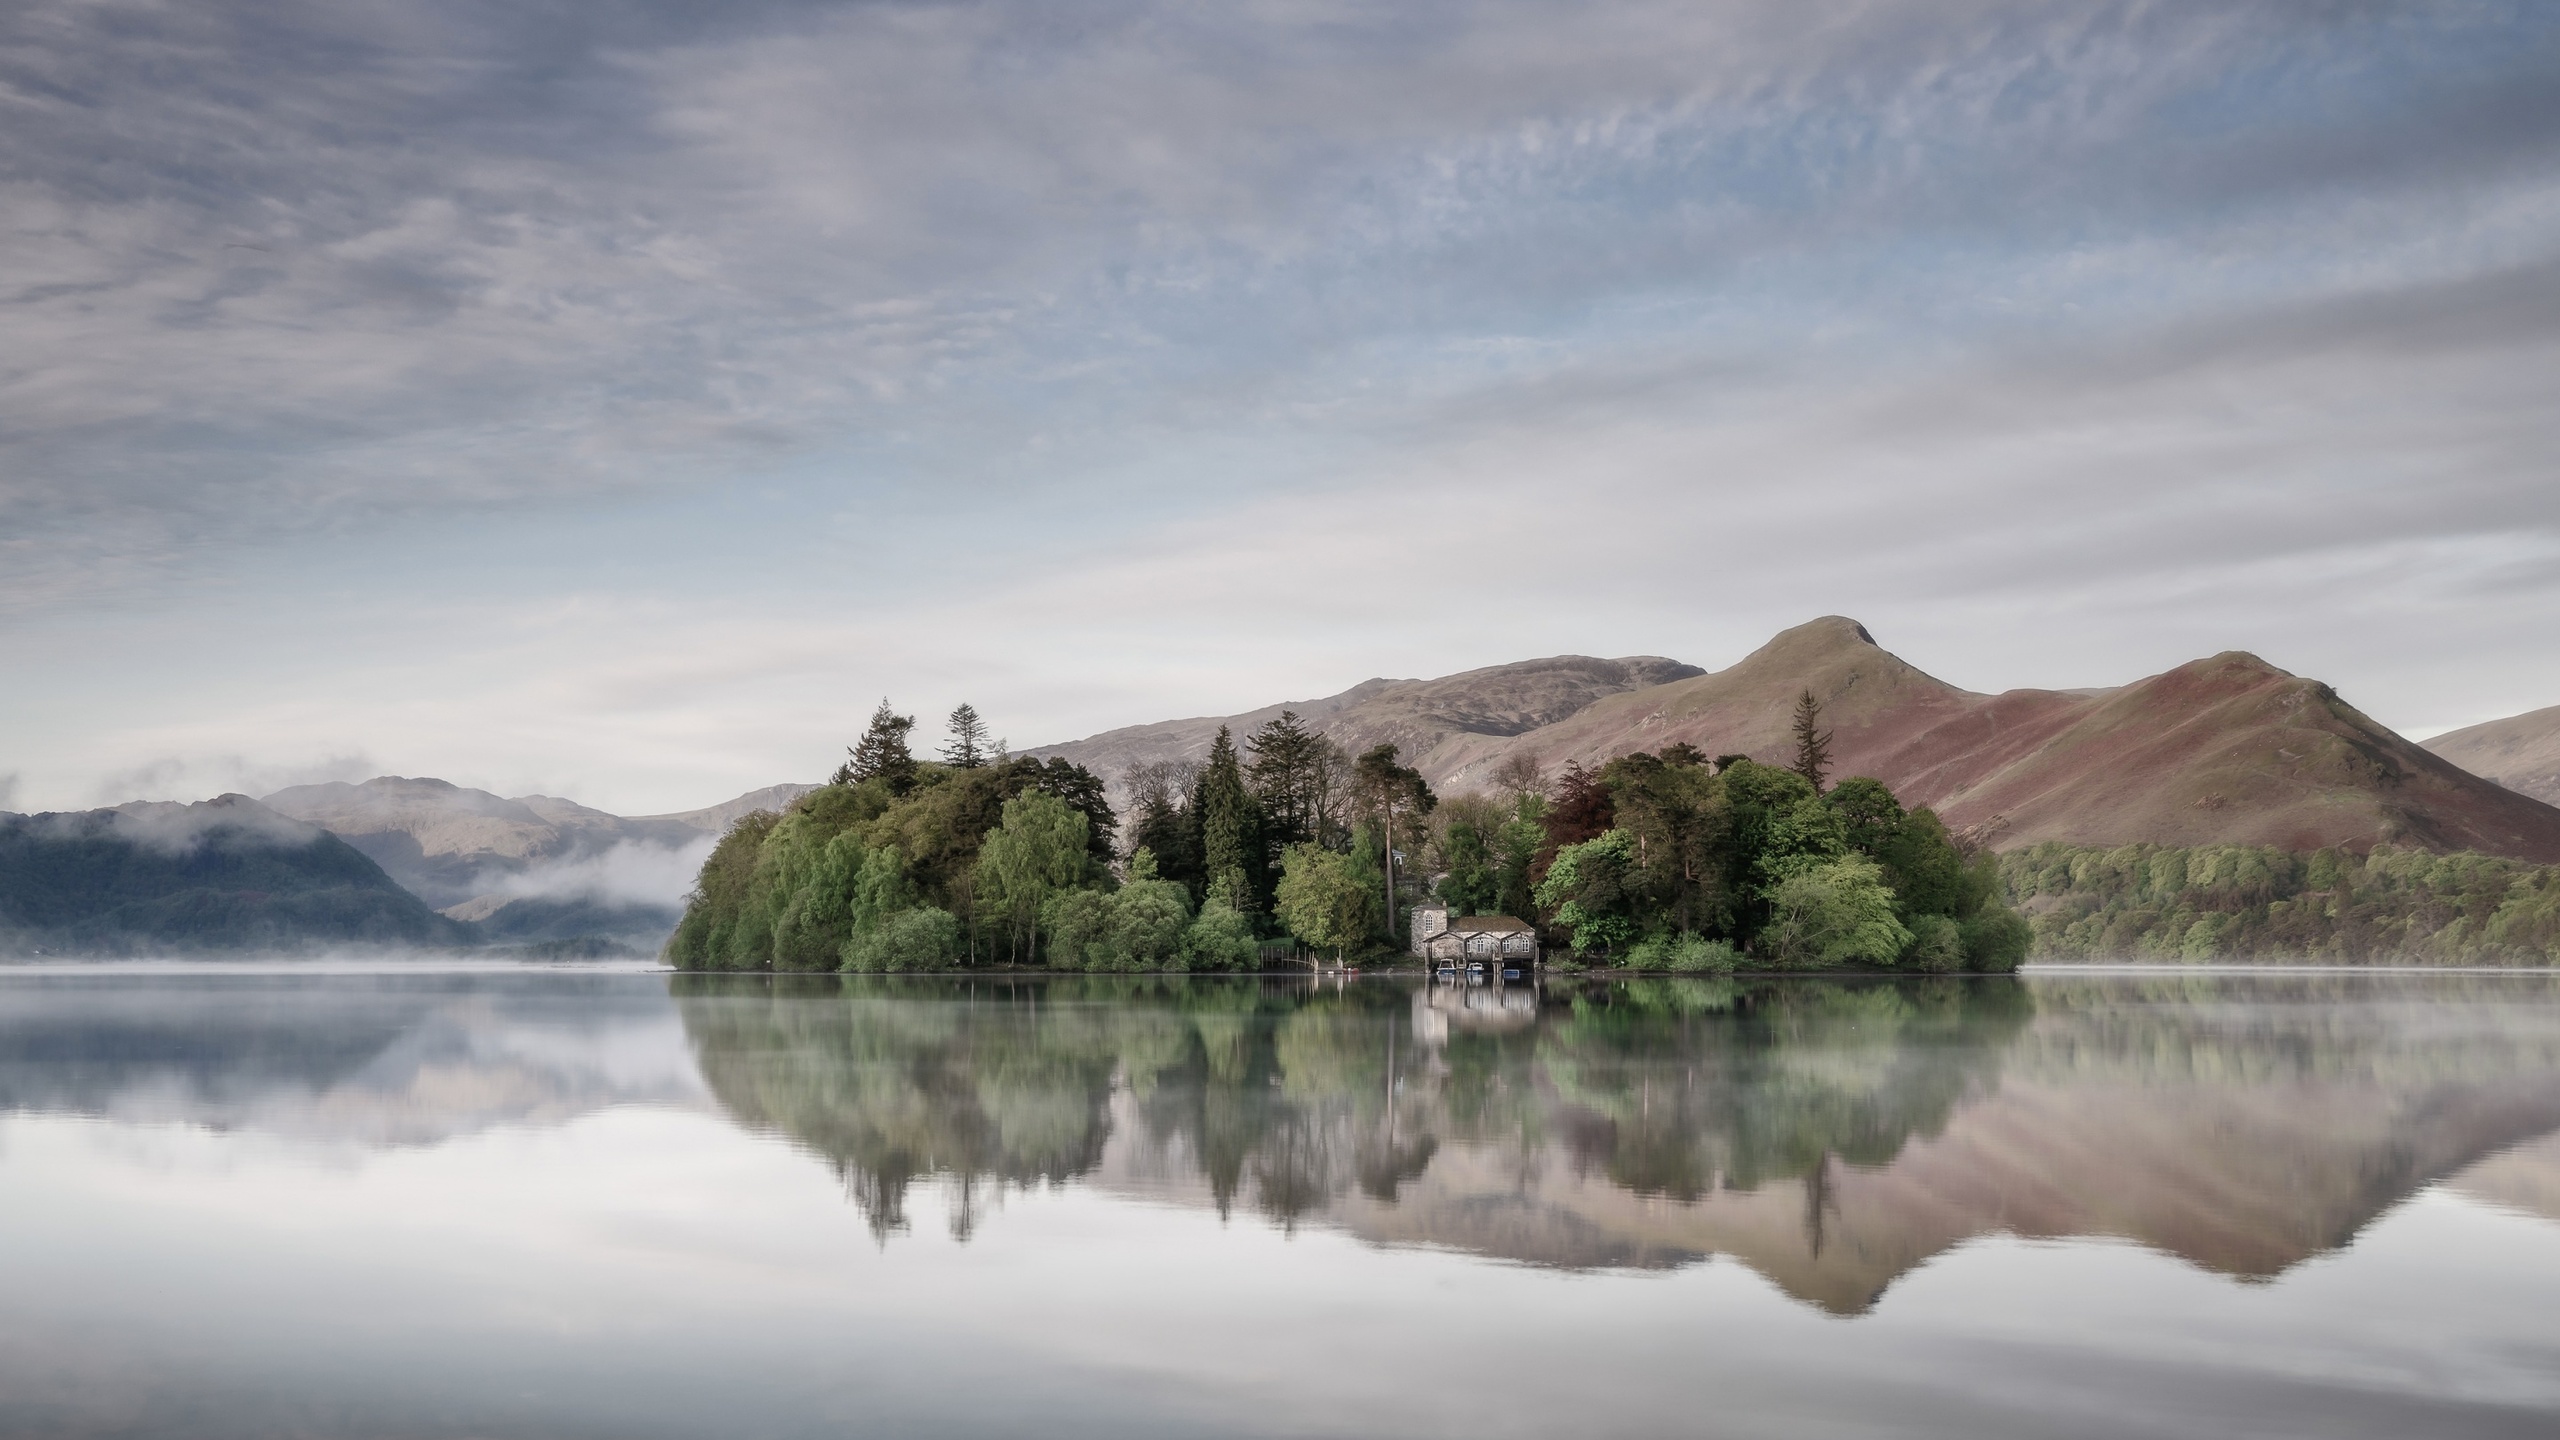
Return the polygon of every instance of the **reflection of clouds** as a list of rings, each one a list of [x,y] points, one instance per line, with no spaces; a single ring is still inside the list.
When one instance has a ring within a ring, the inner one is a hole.
[[[0,1108],[19,1113],[69,1113],[134,1124],[176,1123],[367,1148],[432,1144],[495,1126],[556,1123],[621,1104],[699,1106],[704,1098],[675,1017],[652,979],[488,974],[474,977],[110,975],[0,978]]]

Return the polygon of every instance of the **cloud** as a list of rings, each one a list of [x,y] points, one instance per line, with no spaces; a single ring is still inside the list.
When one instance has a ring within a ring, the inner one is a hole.
[[[968,697],[1018,744],[1552,650],[1658,651],[1721,664],[1784,623],[1847,609],[1975,685],[2107,681],[2235,643],[2287,654],[2409,722],[2521,700],[2551,655],[2551,377],[2560,358],[2560,20],[2533,4],[1783,3],[1056,5],[417,6],[35,0],[0,18],[0,446],[0,661],[17,680],[0,705],[29,797],[180,797],[398,770],[650,811],[824,770],[883,690],[930,715]],[[1441,541],[1511,559],[1483,583],[1427,563]]]
[[[519,871],[492,873],[484,877],[480,887],[484,894],[564,900],[588,899],[615,904],[680,905],[693,886],[718,837],[707,835],[697,842],[678,846],[622,841],[601,852],[535,864]]]

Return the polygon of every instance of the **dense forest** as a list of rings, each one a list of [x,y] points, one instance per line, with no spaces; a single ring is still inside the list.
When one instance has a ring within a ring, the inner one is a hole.
[[[2006,893],[2030,915],[2035,956],[2056,959],[2206,960],[2259,958],[2358,961],[2380,959],[2440,963],[2548,963],[2560,960],[2560,869],[2468,853],[2446,855],[2384,846],[2363,855],[2335,849],[2299,853],[2246,845],[2181,848],[2138,844],[2106,849],[2047,843],[2019,849],[2000,858]]]
[[[1562,961],[1661,970],[1900,968],[1935,971],[2014,969],[2027,944],[2027,924],[1999,902],[1995,863],[1963,852],[1929,810],[1905,811],[1881,783],[1855,778],[1827,788],[1828,742],[1809,694],[1800,708],[1798,764],[1786,769],[1676,746],[1548,779],[1524,756],[1501,769],[1495,793],[1439,798],[1390,743],[1355,756],[1285,711],[1239,744],[1222,728],[1202,764],[1144,766],[1129,775],[1126,836],[1099,777],[1067,761],[1008,756],[968,705],[954,712],[939,760],[919,760],[908,742],[914,723],[884,701],[832,780],[785,811],[741,820],[710,856],[667,954],[680,968],[878,971],[997,965],[1104,971],[1219,970],[1254,965],[1268,936],[1343,957],[1398,949],[1411,904],[1435,898],[1459,913],[1508,913],[1539,924]]]

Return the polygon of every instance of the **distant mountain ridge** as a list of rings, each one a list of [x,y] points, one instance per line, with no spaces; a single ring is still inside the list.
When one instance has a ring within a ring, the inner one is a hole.
[[[2560,706],[2554,706],[2453,731],[2423,742],[2424,748],[2468,771],[2545,802],[2560,805]]]
[[[2483,779],[2381,726],[2317,681],[2294,676],[2244,652],[2227,652],[2110,690],[1970,692],[1940,681],[1881,648],[1858,621],[1831,615],[1785,631],[1729,669],[1711,672],[1669,661],[1538,660],[1429,681],[1376,681],[1295,709],[1352,750],[1390,739],[1442,791],[1485,788],[1503,759],[1525,751],[1552,769],[1677,743],[1783,763],[1792,756],[1791,706],[1809,688],[1823,704],[1837,775],[1874,775],[1910,804],[1935,807],[1953,827],[1975,827],[1998,847],[2055,839],[2080,844],[2262,844],[2300,850],[2393,843],[2560,863],[2560,809]],[[1115,777],[1132,764],[1197,758],[1222,722],[1240,738],[1283,706],[1236,715],[1131,727],[1030,753],[1063,756]],[[1497,712],[1521,675],[1546,684],[1546,708],[1514,707],[1526,726],[1460,725],[1456,716]],[[1545,679],[1578,666],[1629,667],[1578,686]]]
[[[302,951],[317,948],[407,948],[469,944],[477,937],[470,928],[435,913],[351,845],[315,826],[285,817],[245,796],[233,794],[194,804],[141,803],[94,811],[0,816],[0,951],[21,954],[144,955],[209,951]]]
[[[430,777],[381,776],[359,783],[337,782],[291,787],[263,798],[278,813],[325,829],[369,856],[395,881],[452,920],[469,923],[486,940],[523,943],[596,939],[652,951],[676,925],[683,893],[709,844],[742,814],[782,807],[814,786],[779,784],[698,811],[626,818],[553,796],[504,797]]]

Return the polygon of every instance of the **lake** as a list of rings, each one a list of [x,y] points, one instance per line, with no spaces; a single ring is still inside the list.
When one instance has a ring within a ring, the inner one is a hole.
[[[0,971],[0,1432],[12,1436],[1658,1436],[2546,1436],[2560,1432],[2560,979],[2547,974],[2048,972],[1995,981],[1679,980],[1467,988],[1378,980],[711,978],[655,972],[167,967]]]

